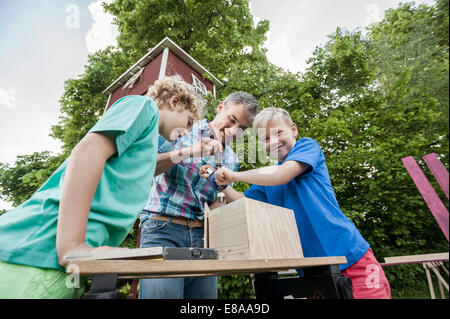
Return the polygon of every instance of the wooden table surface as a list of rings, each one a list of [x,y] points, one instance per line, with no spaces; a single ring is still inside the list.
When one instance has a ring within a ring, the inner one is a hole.
[[[405,264],[414,263],[424,263],[432,261],[448,261],[449,259],[449,254],[450,253],[446,252],[445,253],[423,254],[417,255],[403,256],[385,257],[385,263],[380,264],[383,266],[389,266]]]
[[[151,278],[174,277],[202,276],[221,275],[244,274],[272,272],[300,268],[317,267],[321,266],[345,264],[347,263],[346,257],[342,256],[334,257],[308,257],[295,259],[247,260],[109,260],[75,261],[71,262],[67,268],[67,273],[71,273],[75,272],[81,275],[108,274],[118,274],[120,278]]]

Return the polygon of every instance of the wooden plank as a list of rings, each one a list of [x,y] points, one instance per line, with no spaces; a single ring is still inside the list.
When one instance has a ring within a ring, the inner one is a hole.
[[[213,210],[209,214],[209,247],[219,250],[219,259],[231,260],[234,259],[272,259],[295,258],[302,258],[303,256],[300,240],[294,214],[292,210],[250,199],[244,197],[238,200]]]
[[[248,258],[249,254],[248,240],[247,225],[245,219],[245,208],[242,204],[242,199],[238,200],[223,206],[221,206],[209,212],[209,244],[210,248],[218,249],[219,255],[219,259],[228,260]]]
[[[429,262],[427,263],[426,263],[428,267],[429,268],[434,272],[437,277],[439,282],[443,284],[447,290],[449,290],[449,286],[448,284],[439,272],[435,265],[430,262]]]
[[[441,294],[441,299],[445,299],[445,294],[443,289],[443,285],[438,276],[438,282],[439,290]],[[430,262],[432,265],[434,269],[433,270],[437,271],[439,274],[439,263],[443,264],[441,263],[443,262]],[[448,289],[448,283],[447,285],[447,291]]]
[[[68,274],[74,271],[81,275],[106,274],[115,274],[137,278],[148,276],[156,276],[161,277],[168,276],[181,275],[186,276],[200,274],[212,275],[225,274],[224,275],[266,272],[271,271],[313,267],[320,266],[346,264],[347,262],[346,257],[342,256],[334,257],[312,257],[295,259],[251,260],[178,260],[164,260],[160,261],[140,260],[104,260],[82,261],[72,261],[67,268],[71,270]]]
[[[134,279],[138,280],[139,279],[149,279],[168,278],[175,278],[194,277],[199,277],[212,276],[216,276],[219,274],[211,274],[206,273],[202,274],[192,274],[186,275],[182,274],[174,275],[153,275],[139,276],[139,278],[134,277],[136,276],[126,275],[122,275],[118,276],[118,279],[122,279],[127,280]]]
[[[448,276],[448,272],[441,261],[437,261],[439,262],[428,262],[424,264],[424,268],[427,267],[426,269],[432,269],[438,278],[438,285],[441,296],[441,299],[446,299],[445,294],[443,288],[443,284],[446,288],[448,292],[449,288],[448,284],[440,274],[439,271],[439,266],[442,266]]]
[[[443,253],[427,254],[415,255],[403,256],[387,257],[383,260],[386,262],[380,265],[384,266],[388,266],[404,264],[415,263],[422,263],[434,261],[448,261],[449,259],[449,254],[450,253],[447,252]]]
[[[446,274],[448,276],[449,276],[449,272],[442,262],[443,261],[438,261],[438,263]]]
[[[92,251],[88,253],[83,252],[79,253],[71,253],[66,256],[66,261],[78,261],[101,260],[107,260],[130,259],[157,259],[162,258],[162,247],[150,247],[148,248],[122,249],[115,250],[97,251],[99,252]]]
[[[411,177],[416,185],[418,189],[439,225],[447,240],[449,240],[449,214],[446,208],[428,180],[417,163],[412,156],[408,156],[410,157],[403,158],[402,161],[408,172]]]
[[[207,203],[205,203],[204,208],[204,248],[209,248],[209,217],[210,209]]]
[[[248,236],[251,259],[265,259],[302,258],[303,254],[294,214],[292,210],[250,199],[246,199],[245,204],[246,216],[248,231]]]
[[[431,295],[431,299],[436,299],[434,289],[432,280],[430,272],[428,267],[425,262],[424,264],[423,262],[423,267],[425,270],[428,283],[429,287],[430,295]]]
[[[214,249],[217,249],[219,253],[219,260],[234,260],[249,259],[249,251],[248,242],[246,241],[241,243],[236,243],[232,246],[227,245],[223,243],[223,246],[219,246]]]
[[[422,157],[431,171],[446,195],[447,199],[449,199],[449,173],[441,161],[440,161],[435,153],[431,153]]]
[[[442,283],[439,281],[438,280],[438,284],[441,295],[441,299],[447,299],[445,298],[445,294],[444,292]]]

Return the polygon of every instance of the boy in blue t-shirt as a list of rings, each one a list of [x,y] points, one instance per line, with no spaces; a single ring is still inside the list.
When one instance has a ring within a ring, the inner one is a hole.
[[[258,136],[268,154],[279,160],[279,165],[264,167],[248,171],[236,172],[223,167],[216,171],[214,176],[217,184],[226,185],[238,181],[254,184],[243,195],[228,186],[224,191],[228,202],[236,200],[244,196],[250,198],[271,204],[291,209],[294,211],[303,250],[304,257],[343,256],[347,257],[347,264],[340,266],[342,274],[352,279],[354,298],[367,299],[390,299],[390,288],[386,277],[380,265],[374,256],[369,244],[365,240],[355,226],[341,211],[335,196],[330,179],[324,156],[319,145],[315,140],[308,138],[302,138],[296,142],[298,131],[288,112],[280,108],[266,108],[257,115],[253,124],[254,129],[258,131]],[[203,166],[200,172],[203,178],[208,178],[207,167]]]

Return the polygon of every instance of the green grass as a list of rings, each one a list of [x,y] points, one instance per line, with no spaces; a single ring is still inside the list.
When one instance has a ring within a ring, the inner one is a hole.
[[[391,286],[391,291],[392,299],[431,299],[431,297],[426,277],[425,278],[425,274],[423,280],[423,284],[419,287],[411,288],[397,289]],[[438,281],[435,275],[432,273],[432,281],[436,299],[441,299],[441,294],[439,288]],[[449,299],[449,294],[445,287],[443,286],[444,293],[445,299]],[[441,271],[441,275],[443,275],[443,278],[446,279],[446,275]]]

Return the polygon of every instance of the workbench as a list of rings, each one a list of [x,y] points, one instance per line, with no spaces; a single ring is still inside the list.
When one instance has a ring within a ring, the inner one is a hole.
[[[145,278],[161,278],[203,276],[212,276],[246,274],[254,274],[253,285],[257,299],[310,298],[328,298],[333,299],[352,298],[350,279],[341,275],[338,265],[347,263],[346,257],[341,256],[335,257],[322,257],[290,259],[267,259],[255,260],[251,259],[239,260],[106,260],[72,261],[67,268],[69,273],[84,276],[92,276],[93,280],[89,291],[84,298],[102,299],[107,298],[117,298],[117,292],[116,288],[118,279]],[[279,278],[278,271],[303,268],[304,277]]]
[[[444,253],[424,254],[405,256],[385,257],[385,263],[379,264],[383,267],[410,264],[414,264],[421,263],[425,271],[429,288],[431,299],[436,299],[436,297],[431,276],[430,269],[436,275],[442,299],[446,299],[445,292],[444,294],[443,286],[449,291],[448,279],[447,280],[444,279],[439,270],[440,267],[449,278],[449,272],[442,262],[449,262],[449,252]]]

